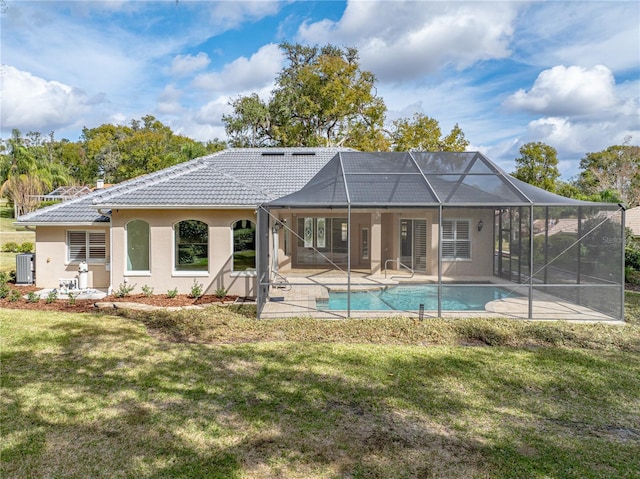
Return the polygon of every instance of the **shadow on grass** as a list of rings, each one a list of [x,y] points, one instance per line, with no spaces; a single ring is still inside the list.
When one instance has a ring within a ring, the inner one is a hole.
[[[637,427],[638,357],[619,354],[543,348],[528,351],[487,348],[439,348],[283,343],[213,346],[159,343],[151,340],[137,323],[116,318],[71,316],[34,332],[25,331],[2,350],[3,422],[2,477],[205,477],[539,477],[599,477],[598,470],[617,478],[640,468],[633,431]],[[602,433],[614,426],[631,431],[626,439]]]

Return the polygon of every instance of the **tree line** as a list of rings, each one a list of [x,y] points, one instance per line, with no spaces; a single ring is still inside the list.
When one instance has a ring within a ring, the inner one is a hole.
[[[16,213],[23,214],[40,207],[39,197],[61,186],[84,185],[95,185],[99,178],[108,183],[116,183],[167,167],[223,149],[227,144],[217,140],[203,143],[175,133],[150,114],[138,120],[134,119],[127,125],[104,124],[96,128],[84,128],[79,142],[72,142],[67,139],[56,140],[54,132],[45,137],[40,132],[29,132],[25,135],[15,128],[10,137],[0,143],[0,194],[14,204]]]
[[[587,153],[580,161],[580,171],[577,177],[569,181],[561,181],[556,149],[541,142],[532,142],[524,145],[519,149],[520,156],[515,159],[516,169],[513,174],[516,178],[549,191],[567,197],[589,201],[621,203],[629,207],[640,206],[640,147],[629,144],[631,139],[627,138],[622,145],[614,145],[598,152]]]
[[[104,124],[96,128],[84,128],[79,141],[57,140],[53,132],[45,136],[38,132],[23,133],[14,129],[11,137],[0,142],[0,194],[17,205],[16,212],[23,214],[38,207],[37,197],[63,185],[93,185],[99,177],[108,183],[116,183],[229,147],[349,147],[363,151],[465,151],[469,143],[458,124],[444,134],[437,120],[423,114],[388,121],[386,103],[377,95],[375,75],[360,68],[357,49],[328,45],[323,47],[284,43],[280,46],[287,62],[275,79],[275,86],[268,99],[261,98],[255,93],[230,100],[232,112],[222,117],[228,139],[225,143],[217,139],[204,143],[177,134],[150,114],[127,125]],[[588,200],[622,202],[630,207],[640,205],[640,147],[630,145],[628,140],[624,145],[614,145],[600,152],[589,153],[581,160],[579,177],[568,182],[560,181],[556,149],[539,141],[522,145],[514,174],[519,179],[561,195]]]

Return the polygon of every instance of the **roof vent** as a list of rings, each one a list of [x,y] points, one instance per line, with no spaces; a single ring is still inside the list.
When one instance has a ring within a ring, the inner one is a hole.
[[[283,156],[286,154],[283,152],[262,152],[262,156]]]
[[[292,155],[295,156],[315,156],[317,152],[313,151],[309,151],[311,152],[293,152]]]

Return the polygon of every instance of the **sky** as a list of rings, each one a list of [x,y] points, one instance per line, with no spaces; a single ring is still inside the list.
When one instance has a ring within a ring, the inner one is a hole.
[[[78,141],[83,127],[93,128],[105,123],[125,124],[151,114],[178,133],[202,141],[226,138],[222,116],[231,113],[230,100],[255,92],[268,99],[276,76],[285,64],[279,44],[284,41],[301,44],[350,46],[358,48],[361,68],[375,74],[377,92],[388,108],[387,121],[420,113],[436,119],[445,133],[458,123],[470,144],[467,150],[480,151],[510,173],[523,143],[542,141],[558,151],[559,167],[564,180],[577,176],[583,156],[623,142],[640,145],[640,1],[511,1],[507,2],[409,1],[117,1],[27,1],[0,0],[0,136],[6,140],[15,128]]]

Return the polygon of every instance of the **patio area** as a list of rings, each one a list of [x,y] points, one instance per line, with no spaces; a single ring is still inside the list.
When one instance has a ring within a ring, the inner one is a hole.
[[[427,285],[436,287],[439,279],[435,276],[416,274],[410,277],[403,271],[387,271],[387,275],[372,275],[363,271],[352,271],[350,285],[346,272],[332,270],[296,270],[287,274],[277,287],[271,287],[269,297],[265,304],[260,319],[294,318],[299,317],[325,319],[366,318],[399,316],[420,318],[420,310],[361,310],[352,308],[350,312],[346,310],[334,310],[320,309],[318,303],[328,301],[330,292],[346,292],[349,288],[352,293],[377,292],[391,287],[407,285]],[[528,285],[516,284],[494,276],[458,278],[442,277],[443,286],[464,286],[481,288],[495,286],[502,287],[520,294],[493,300],[486,303],[483,309],[442,311],[441,316],[445,318],[482,317],[491,318],[500,317],[549,321],[554,320],[589,322],[623,323],[622,321],[602,313],[534,289],[532,305],[532,318],[529,317]],[[438,311],[425,309],[421,316],[426,319],[438,317]]]

